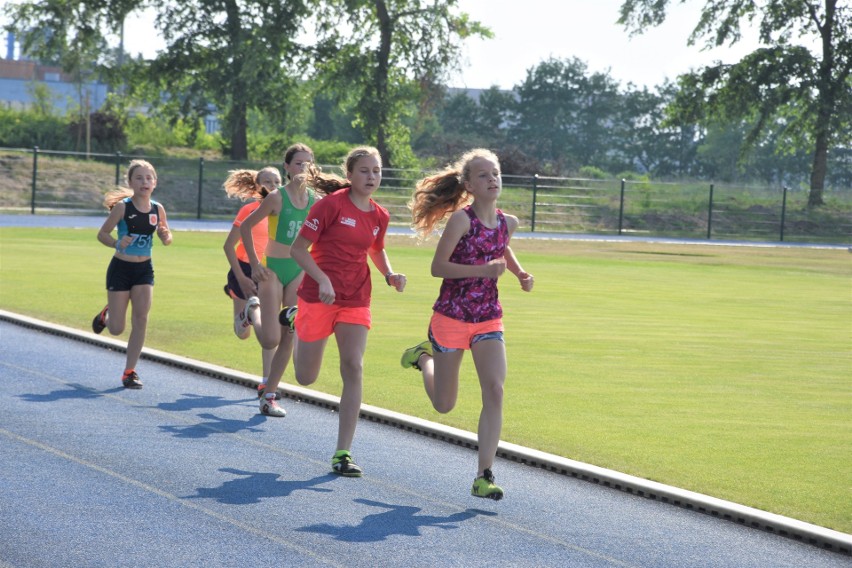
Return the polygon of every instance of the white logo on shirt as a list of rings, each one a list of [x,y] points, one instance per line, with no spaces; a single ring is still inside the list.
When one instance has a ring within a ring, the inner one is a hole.
[[[379,228],[377,225],[373,230],[373,236],[375,237],[377,234],[379,230]]]
[[[343,224],[348,226],[355,227],[356,225],[356,221],[354,218],[346,217],[342,217],[340,221]]]
[[[128,219],[133,219],[137,217],[137,214],[130,214],[132,215],[128,215]]]
[[[304,226],[305,226],[312,230],[317,231],[318,229],[318,225],[319,223],[318,218],[314,218],[309,220],[305,219]]]

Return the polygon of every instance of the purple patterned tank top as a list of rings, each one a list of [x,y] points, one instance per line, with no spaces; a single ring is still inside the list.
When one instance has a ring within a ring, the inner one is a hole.
[[[434,311],[451,318],[468,323],[477,323],[502,318],[502,308],[498,298],[497,279],[485,278],[466,278],[462,279],[444,279],[441,286],[439,296],[433,307]],[[463,209],[470,219],[470,229],[458,242],[450,258],[450,262],[468,265],[481,265],[504,256],[509,237],[508,228],[502,211],[497,209],[498,226],[492,229],[485,226],[477,217],[471,207],[467,206]]]

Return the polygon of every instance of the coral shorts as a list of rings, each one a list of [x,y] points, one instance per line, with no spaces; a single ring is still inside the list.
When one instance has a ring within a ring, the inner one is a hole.
[[[486,339],[496,339],[502,341],[502,333],[504,329],[502,318],[495,319],[477,323],[467,323],[433,312],[429,328],[429,336],[436,350],[444,352],[453,351],[461,349],[470,349],[473,344]]]
[[[346,307],[335,305],[329,305],[318,302],[307,302],[299,297],[295,325],[298,340],[310,342],[321,340],[333,334],[335,326],[340,323],[344,323],[356,325],[362,325],[369,329],[371,328],[371,312],[369,307]]]

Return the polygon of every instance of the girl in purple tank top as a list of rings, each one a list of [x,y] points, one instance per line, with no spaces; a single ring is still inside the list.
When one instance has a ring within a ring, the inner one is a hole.
[[[505,492],[496,484],[491,470],[498,446],[502,425],[503,385],[507,374],[506,354],[503,339],[502,308],[498,298],[497,281],[507,270],[516,276],[523,291],[531,291],[534,277],[523,269],[509,246],[511,236],[519,224],[517,217],[503,213],[496,205],[503,186],[497,156],[488,150],[478,149],[464,154],[456,164],[419,182],[409,207],[421,240],[431,235],[435,229],[446,223],[435,252],[431,269],[432,275],[443,279],[428,330],[428,340],[406,350],[401,359],[403,368],[415,368],[421,372],[427,394],[437,412],[446,413],[453,409],[457,399],[460,367],[465,350],[471,350],[481,385],[483,405],[478,426],[478,470],[471,491],[473,496],[500,500]]]

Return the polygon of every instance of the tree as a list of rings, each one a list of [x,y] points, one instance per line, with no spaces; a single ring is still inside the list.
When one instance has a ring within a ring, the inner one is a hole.
[[[386,166],[401,166],[412,157],[409,141],[409,132],[403,123],[404,116],[412,111],[411,101],[433,93],[434,89],[457,64],[462,40],[472,36],[490,37],[489,31],[463,13],[456,13],[457,0],[323,0],[315,2],[317,44],[315,48],[315,65],[326,87],[356,109],[356,121],[379,151]]]
[[[94,2],[83,0],[46,0],[15,3],[5,6],[4,11],[11,22],[5,26],[6,31],[14,33],[21,39],[22,52],[45,63],[58,65],[73,78],[77,93],[79,114],[78,123],[89,124],[88,92],[84,92],[84,84],[92,76],[101,75],[110,65],[112,53],[107,47],[107,42],[103,30],[112,28],[134,5],[134,0],[114,0],[110,2]],[[77,128],[77,145],[79,149],[85,128]]]
[[[647,88],[637,89],[631,83],[620,96],[616,120],[613,126],[615,137],[614,142],[625,163],[611,166],[612,170],[639,169],[657,176],[693,175],[697,173],[695,160],[698,141],[695,125],[688,123],[681,123],[667,119],[666,109],[676,97],[677,87],[668,81],[651,92]]]
[[[247,114],[250,109],[260,109],[284,125],[292,97],[302,77],[297,61],[303,49],[293,39],[307,10],[304,2],[268,0],[154,0],[158,10],[156,24],[168,45],[150,64],[146,75],[156,88],[168,94],[167,107],[184,116],[202,118],[213,108],[224,114],[223,133],[229,143],[228,152],[233,160],[243,160],[248,158],[247,127]]]
[[[767,129],[784,121],[794,142],[813,148],[808,205],[812,207],[822,205],[830,148],[851,142],[842,135],[850,129],[843,124],[850,120],[840,109],[849,107],[852,90],[852,9],[847,3],[834,0],[706,0],[698,22],[689,39],[690,46],[703,38],[706,47],[733,44],[741,39],[741,25],[743,18],[759,20],[759,40],[763,46],[733,65],[716,64],[680,78],[681,93],[676,104],[682,116],[688,115],[697,120],[712,118],[730,121],[741,118],[754,125],[746,137],[745,151],[750,149]],[[639,33],[664,21],[669,0],[626,0],[621,4],[619,22],[634,33]],[[819,39],[821,54],[815,55],[804,46],[792,44],[800,38]]]
[[[608,74],[588,73],[586,64],[577,58],[563,60],[550,58],[529,69],[525,81],[515,88],[518,99],[510,140],[524,148],[527,152],[551,163],[556,170],[575,170],[581,166],[602,164],[610,159],[613,146],[612,126],[617,114],[618,102],[618,85]]]
[[[47,0],[22,2],[7,9],[14,22],[6,29],[14,29],[23,36],[25,49],[43,60],[56,60],[69,70],[95,70],[114,81],[127,77],[130,93],[140,96],[174,120],[182,116],[195,125],[214,109],[224,114],[223,128],[231,159],[247,159],[247,114],[250,109],[260,109],[286,127],[294,104],[296,86],[303,77],[295,60],[303,51],[293,39],[307,10],[304,1],[243,0]],[[115,50],[106,49],[109,30],[121,29],[125,17],[133,11],[148,6],[158,8],[156,26],[168,45],[153,61],[130,61],[119,70]]]

